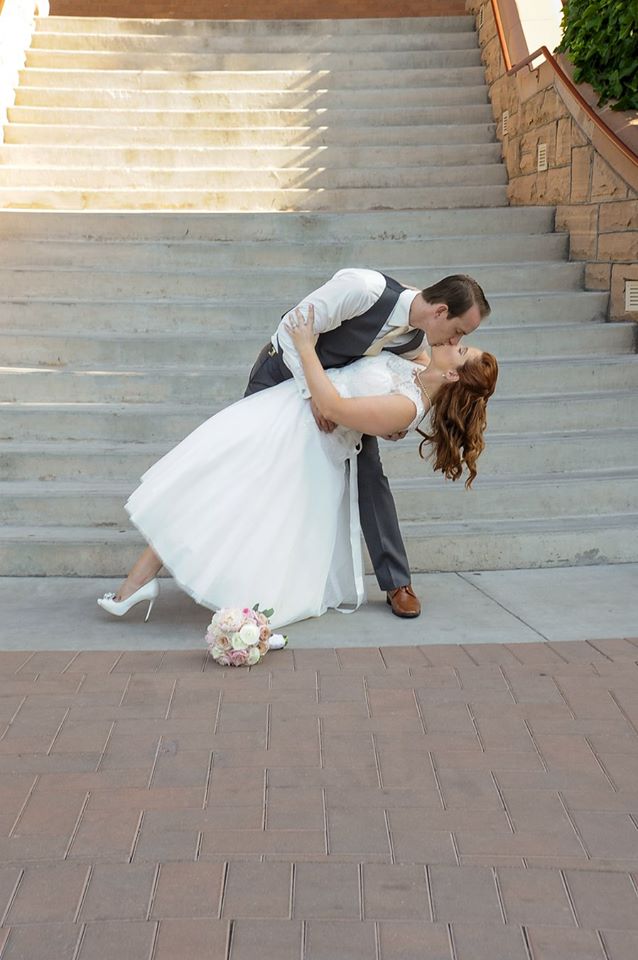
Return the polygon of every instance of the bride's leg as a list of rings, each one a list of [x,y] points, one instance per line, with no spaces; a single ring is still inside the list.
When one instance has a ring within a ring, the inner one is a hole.
[[[151,547],[147,547],[140,555],[124,580],[115,596],[115,601],[120,601],[125,600],[142,586],[158,574],[162,566],[162,562],[158,555],[153,551]]]

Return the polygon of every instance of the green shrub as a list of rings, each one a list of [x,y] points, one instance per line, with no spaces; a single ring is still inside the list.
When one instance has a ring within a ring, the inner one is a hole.
[[[556,51],[565,53],[574,66],[574,82],[579,83],[588,82],[599,96],[599,107],[612,101],[612,110],[638,110],[638,0],[569,0],[562,11],[563,38]]]

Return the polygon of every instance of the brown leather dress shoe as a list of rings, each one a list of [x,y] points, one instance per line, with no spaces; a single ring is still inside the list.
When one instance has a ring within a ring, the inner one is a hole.
[[[387,592],[387,602],[391,607],[394,614],[399,617],[404,618],[414,618],[419,616],[421,612],[421,605],[410,585],[409,585]]]

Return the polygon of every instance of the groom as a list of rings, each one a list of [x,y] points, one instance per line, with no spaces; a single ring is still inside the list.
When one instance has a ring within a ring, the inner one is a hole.
[[[413,360],[425,348],[424,339],[429,346],[456,345],[464,335],[472,333],[491,310],[480,285],[468,275],[447,276],[424,290],[405,286],[375,270],[348,268],[339,271],[327,282],[304,298],[296,307],[306,316],[309,304],[314,306],[314,329],[318,337],[316,349],[324,369],[344,366],[364,356],[376,355],[385,349]],[[418,617],[422,606],[412,589],[409,565],[399,527],[395,504],[380,460],[377,437],[364,436],[358,460],[358,485],[361,526],[379,585],[387,594],[387,601],[395,615],[404,618]],[[262,350],[250,374],[246,396],[294,377],[302,396],[309,399],[319,429],[330,433],[336,425],[322,417],[314,405],[306,384],[301,363],[285,325],[287,312],[269,343]],[[399,439],[403,433],[385,439]]]

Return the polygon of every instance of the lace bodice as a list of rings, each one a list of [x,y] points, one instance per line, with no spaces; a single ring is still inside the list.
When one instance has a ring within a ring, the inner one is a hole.
[[[425,409],[422,394],[415,379],[416,372],[422,368],[398,355],[386,351],[374,357],[365,357],[342,368],[327,370],[328,375],[341,395],[347,397],[387,395],[393,393],[403,394],[415,404],[417,413],[407,429],[413,431],[425,415]]]

